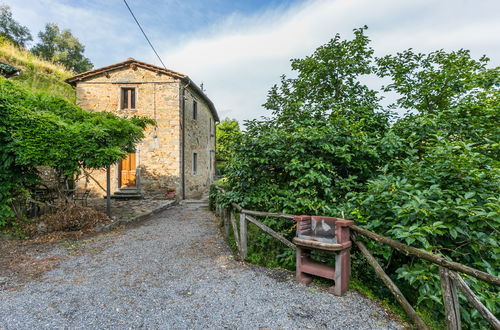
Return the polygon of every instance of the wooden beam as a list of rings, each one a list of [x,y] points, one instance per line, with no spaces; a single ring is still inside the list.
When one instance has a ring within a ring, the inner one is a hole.
[[[235,203],[231,203],[231,204],[236,210],[240,212],[242,211],[242,207],[239,205]]]
[[[233,229],[233,233],[234,239],[236,243],[238,252],[240,252],[241,251],[240,246],[238,231],[238,229],[237,227],[234,213],[230,211],[230,219],[231,225]]]
[[[294,237],[293,242],[294,244],[305,248],[316,249],[327,251],[339,251],[344,249],[350,247],[350,241],[349,244],[345,246],[341,244],[333,243],[328,243],[310,240],[304,239],[298,237]]]
[[[412,247],[382,236],[357,226],[353,225],[351,229],[359,233],[376,241],[390,246],[408,255],[409,254],[413,255],[449,269],[467,274],[473,276],[486,282],[492,284],[499,286],[500,284],[500,277],[495,276],[478,270],[444,258],[433,254],[423,250]]]
[[[245,260],[247,257],[248,252],[247,233],[247,225],[245,213],[241,212],[240,215],[240,254],[242,259]]]
[[[455,283],[454,282],[449,275],[449,270],[444,267],[439,267],[439,271],[441,280],[442,291],[443,301],[445,309],[445,314],[447,326],[447,330],[461,330],[461,324],[459,304],[458,297],[456,291]]]
[[[287,219],[294,220],[295,215],[286,214],[278,213],[274,213],[257,211],[242,209],[243,212],[250,215],[256,216],[271,217],[282,218]]]
[[[468,300],[478,311],[489,324],[496,330],[500,329],[500,323],[498,319],[486,308],[476,296],[459,274],[448,269],[448,275],[455,283],[457,285]]]
[[[398,302],[405,311],[412,321],[417,327],[419,329],[429,329],[429,328],[418,315],[411,305],[406,299],[399,289],[390,278],[384,271],[378,262],[368,250],[362,242],[357,240],[354,235],[351,235],[351,238],[369,263],[374,268],[375,272],[390,290]]]
[[[223,216],[222,207],[220,205],[216,204],[216,210],[215,208],[216,215],[218,218],[218,222],[219,228],[223,226]]]
[[[249,215],[245,213],[246,219],[254,224],[262,230],[280,241],[292,249],[296,250],[296,246],[292,243],[276,232],[270,228],[259,222],[254,218]]]
[[[224,229],[225,237],[228,238],[229,236],[229,220],[231,211],[228,207],[228,209],[223,209],[223,217]]]
[[[88,177],[92,179],[98,186],[101,189],[106,193],[106,188],[103,187],[93,176],[84,169],[82,169],[87,179]]]

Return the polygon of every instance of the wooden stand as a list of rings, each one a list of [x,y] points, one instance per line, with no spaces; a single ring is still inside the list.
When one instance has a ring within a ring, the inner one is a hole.
[[[353,224],[353,221],[341,219],[325,217],[319,217],[301,216],[296,218],[298,235],[303,228],[312,221],[325,220],[335,223],[335,230],[334,234],[336,243],[330,243],[315,241],[314,238],[310,239],[304,239],[296,236],[293,240],[297,247],[296,254],[296,280],[301,283],[307,285],[313,280],[309,275],[313,275],[333,280],[336,284],[329,289],[331,293],[339,296],[344,294],[348,290],[350,275],[350,255],[349,250],[351,246],[349,227]],[[335,268],[312,260],[310,254],[312,250],[317,250],[335,254]]]

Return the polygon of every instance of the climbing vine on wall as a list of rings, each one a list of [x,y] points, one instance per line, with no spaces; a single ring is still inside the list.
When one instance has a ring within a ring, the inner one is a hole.
[[[143,136],[143,131],[148,124],[155,124],[151,119],[135,117],[124,119],[110,113],[90,113],[63,99],[40,93],[33,93],[26,89],[16,86],[6,79],[0,79],[0,227],[7,225],[15,217],[13,203],[18,199],[29,194],[31,188],[39,182],[38,166],[50,166],[63,175],[70,176],[78,173],[81,168],[101,168],[112,164],[126,155]]]

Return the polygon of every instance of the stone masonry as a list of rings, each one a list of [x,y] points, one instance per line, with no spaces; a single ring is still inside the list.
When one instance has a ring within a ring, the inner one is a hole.
[[[122,117],[143,116],[155,119],[157,123],[156,127],[150,126],[145,132],[145,138],[136,146],[136,188],[143,196],[159,198],[165,195],[167,187],[176,188],[176,196],[181,198],[184,178],[185,198],[198,198],[206,191],[214,176],[215,160],[215,123],[218,119],[214,106],[202,91],[185,75],[131,59],[124,62],[80,74],[66,81],[76,87],[77,103],[83,108],[90,111],[106,111],[114,113]],[[90,189],[96,195],[105,195],[106,179],[105,171],[100,170],[82,174],[78,181],[78,186]],[[121,109],[122,88],[134,88],[136,108],[130,109]],[[111,193],[120,191],[119,161],[111,170]],[[193,115],[194,101],[196,101],[197,115]],[[197,160],[195,170],[193,160],[195,152]]]

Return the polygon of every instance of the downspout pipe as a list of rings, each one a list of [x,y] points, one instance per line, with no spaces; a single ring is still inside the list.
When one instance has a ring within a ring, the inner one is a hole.
[[[185,119],[185,89],[189,84],[182,86],[182,83],[179,84],[180,92],[179,90],[180,100],[180,105],[182,118],[181,133],[181,178],[182,196],[182,200],[186,199],[186,194],[185,189],[186,191],[185,176],[185,139],[186,135],[185,130],[186,132],[185,124],[186,120]]]
[[[216,179],[218,175],[217,170],[217,151],[216,153],[217,147],[217,126],[219,123],[220,122],[216,122],[214,118],[214,159],[213,163],[214,169],[214,174],[212,180],[214,180]]]

